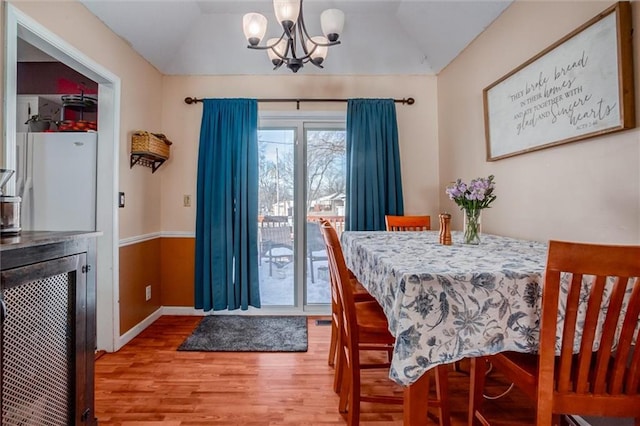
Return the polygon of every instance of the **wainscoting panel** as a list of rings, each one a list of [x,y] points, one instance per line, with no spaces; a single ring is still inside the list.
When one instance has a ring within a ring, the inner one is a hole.
[[[133,242],[119,248],[119,261],[120,265],[119,276],[119,285],[120,335],[124,334],[161,307],[161,272],[160,268],[161,238],[153,238],[138,242]],[[146,286],[151,286],[151,299],[146,302]]]
[[[195,238],[191,237],[163,237],[161,240],[161,251],[160,266],[162,286],[161,303],[164,306],[180,307],[181,306],[194,308],[194,275],[195,253]]]

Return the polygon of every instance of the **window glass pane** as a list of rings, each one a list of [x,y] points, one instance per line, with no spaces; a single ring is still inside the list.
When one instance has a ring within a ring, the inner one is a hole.
[[[306,284],[307,304],[329,304],[331,300],[327,255],[317,222],[318,217],[329,219],[340,234],[344,228],[346,165],[346,132],[342,129],[309,129],[305,131],[306,153],[306,173],[307,179],[306,202],[307,219],[306,238]]]
[[[261,302],[263,306],[273,305],[288,306],[294,305],[294,254],[293,213],[294,209],[293,188],[295,129],[260,129],[258,133],[259,157],[259,208],[258,229],[260,284]]]

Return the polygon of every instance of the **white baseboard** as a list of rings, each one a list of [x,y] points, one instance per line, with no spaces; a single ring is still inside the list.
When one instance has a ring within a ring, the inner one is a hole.
[[[204,316],[207,314],[201,309],[197,309],[192,307],[174,306],[164,306],[160,309],[162,309],[162,315],[167,315],[190,316]]]
[[[119,338],[116,342],[116,346],[113,350],[117,351],[129,342],[148,327],[150,325],[162,315],[163,308],[160,307],[150,315],[131,329],[121,336]]]

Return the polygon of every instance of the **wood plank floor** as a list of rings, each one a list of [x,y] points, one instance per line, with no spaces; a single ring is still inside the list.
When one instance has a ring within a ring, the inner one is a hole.
[[[163,316],[118,352],[101,356],[96,362],[96,412],[100,425],[172,426],[201,425],[344,425],[345,421],[337,411],[338,397],[332,390],[333,369],[327,365],[327,358],[330,326],[316,325],[315,318],[309,318],[309,350],[305,353],[251,353],[177,352],[177,348],[199,322],[200,317]],[[526,398],[515,390],[501,399],[489,402],[491,416],[500,425],[524,425],[532,423],[534,413]],[[452,426],[467,425],[468,375],[452,371],[449,375],[452,404]],[[362,403],[361,425],[402,425],[401,406]],[[379,391],[401,394],[401,389],[389,381],[386,371],[367,372],[366,380]],[[497,394],[506,389],[507,384],[493,373],[488,380],[488,393]]]

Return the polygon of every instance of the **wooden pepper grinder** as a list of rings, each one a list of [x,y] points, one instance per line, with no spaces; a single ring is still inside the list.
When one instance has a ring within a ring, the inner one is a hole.
[[[452,243],[451,233],[450,226],[451,215],[448,213],[439,213],[440,230],[439,239],[440,244],[445,245],[451,245]]]

